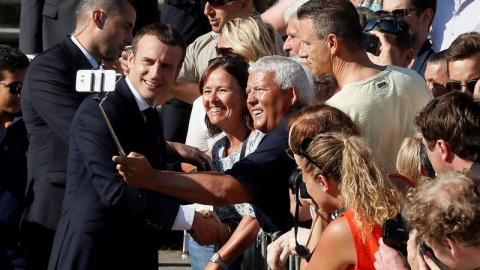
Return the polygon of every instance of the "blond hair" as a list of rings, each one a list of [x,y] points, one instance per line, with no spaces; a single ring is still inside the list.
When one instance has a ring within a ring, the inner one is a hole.
[[[323,168],[321,169],[309,162],[306,166],[305,171],[311,173],[315,176],[322,175],[336,182],[340,190],[343,208],[353,210],[355,214],[356,223],[362,230],[362,235],[363,239],[370,234],[371,229],[361,225],[361,219],[371,226],[376,225],[381,226],[388,218],[392,218],[400,211],[402,198],[400,194],[392,184],[385,173],[381,169],[373,159],[371,151],[367,145],[360,137],[354,136],[350,136],[338,133],[327,133],[315,136],[306,150],[309,155]]]
[[[226,23],[222,30],[222,35],[225,39],[226,43],[237,53],[241,55],[251,64],[252,64],[262,57],[270,55],[279,55],[280,52],[275,41],[274,30],[271,25],[264,23],[259,16],[252,15],[246,17],[234,19]]]
[[[410,137],[404,139],[398,153],[396,163],[396,167],[398,172],[402,175],[407,177],[417,184],[421,176],[419,172],[420,156],[420,149],[422,142],[421,135],[417,133],[417,135]]]

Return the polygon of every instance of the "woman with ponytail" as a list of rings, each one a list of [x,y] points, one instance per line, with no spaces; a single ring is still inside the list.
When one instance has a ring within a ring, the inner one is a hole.
[[[292,131],[290,139],[290,146],[294,154],[295,159],[302,171],[303,179],[315,206],[326,212],[332,212],[341,208],[344,212],[325,228],[322,233],[308,264],[307,269],[374,269],[373,263],[375,262],[374,254],[378,249],[378,241],[381,236],[381,226],[386,219],[394,217],[400,209],[401,203],[401,196],[389,180],[387,176],[373,160],[371,151],[363,140],[358,137],[335,133],[320,134],[313,137],[304,137]]]

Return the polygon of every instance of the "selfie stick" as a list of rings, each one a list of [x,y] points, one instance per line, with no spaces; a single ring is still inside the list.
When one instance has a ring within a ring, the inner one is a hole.
[[[103,110],[102,102],[99,97],[99,92],[94,92],[94,98],[93,98],[97,103],[107,125],[109,131],[112,137],[120,155],[122,156],[126,156],[126,154],[118,139],[112,126],[108,118],[104,109]],[[103,86],[104,76],[104,72],[101,73],[100,88],[100,93],[104,92]],[[93,87],[92,86],[91,91],[93,91]]]

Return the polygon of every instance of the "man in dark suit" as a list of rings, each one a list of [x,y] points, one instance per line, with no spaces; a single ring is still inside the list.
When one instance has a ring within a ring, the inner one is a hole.
[[[76,70],[98,68],[102,60],[112,61],[117,60],[124,47],[132,42],[133,38],[131,33],[136,17],[133,5],[127,0],[114,0],[112,5],[108,5],[111,1],[107,0],[91,1],[83,0],[78,3],[76,29],[73,35],[66,37],[57,45],[36,57],[32,62],[26,76],[21,98],[22,109],[30,143],[29,149],[26,200],[26,208],[21,225],[22,243],[26,251],[26,259],[30,269],[46,269],[55,232],[60,216],[65,189],[70,125],[76,110],[88,93],[76,93],[75,87]]]
[[[27,54],[38,54],[50,48],[59,42],[68,34],[72,33],[75,28],[75,12],[77,4],[80,0],[22,0],[21,3],[19,47],[21,51]],[[136,2],[137,12],[137,18],[135,25],[134,33],[143,26],[159,21],[160,17],[157,0],[141,0]]]
[[[197,230],[195,226],[216,226],[214,218],[203,218],[200,213],[192,211],[195,216],[193,226],[181,227],[179,220],[183,218],[186,208],[179,208],[179,203],[172,199],[154,192],[135,188],[125,183],[117,171],[111,157],[119,152],[110,133],[98,105],[94,100],[87,98],[80,106],[72,123],[68,170],[68,178],[61,219],[55,239],[49,269],[158,269],[158,241],[155,237],[155,232],[161,229],[168,230],[172,228]],[[129,53],[128,63],[130,70],[128,77],[121,79],[116,86],[116,91],[109,93],[101,104],[125,151],[142,152],[153,167],[160,169],[165,169],[167,155],[203,167],[208,160],[207,156],[197,149],[176,143],[166,143],[163,136],[161,120],[154,111],[156,98],[163,94],[170,88],[180,69],[185,53],[186,47],[179,33],[166,24],[154,24],[142,28],[135,38],[133,44],[133,51]]]

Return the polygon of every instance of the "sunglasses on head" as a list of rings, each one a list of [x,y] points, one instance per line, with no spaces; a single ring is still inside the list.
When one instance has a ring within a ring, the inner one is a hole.
[[[449,92],[454,91],[461,91],[463,86],[465,86],[472,94],[474,91],[474,89],[476,84],[479,80],[479,78],[475,79],[473,79],[468,81],[464,84],[458,81],[453,81],[453,80],[446,83],[446,87]]]
[[[216,62],[218,62],[222,61],[226,63],[231,64],[239,62],[242,64],[246,65],[248,68],[248,64],[242,56],[238,54],[230,54],[232,55],[220,56],[209,60],[208,65],[210,65]]]
[[[235,53],[232,48],[224,47],[215,47],[216,52],[219,57],[224,57],[229,56],[238,55],[240,54]]]
[[[399,17],[404,17],[408,16],[409,12],[411,11],[424,10],[421,8],[408,8],[404,9],[396,9],[391,12],[390,12],[383,10],[381,11],[383,12],[391,14],[394,16]]]
[[[379,28],[384,32],[392,33],[396,33],[401,31],[398,25],[395,23],[389,20],[385,20],[379,19],[381,20],[371,20],[367,22],[364,28],[364,32],[368,32],[374,29],[377,24],[378,24]]]
[[[298,153],[300,155],[306,158],[310,163],[314,165],[322,171],[322,175],[328,178],[327,174],[323,172],[323,167],[316,162],[307,152],[306,149],[309,147],[310,143],[314,140],[311,138],[306,138],[302,140],[299,146]]]
[[[15,94],[19,93],[20,92],[22,87],[22,83],[18,82],[14,82],[7,84],[9,83],[0,82],[0,84],[1,84],[9,88],[10,93]]]
[[[236,1],[234,0],[202,0],[202,4],[204,5],[208,2],[211,7],[217,8],[223,6],[228,3],[231,2]]]

